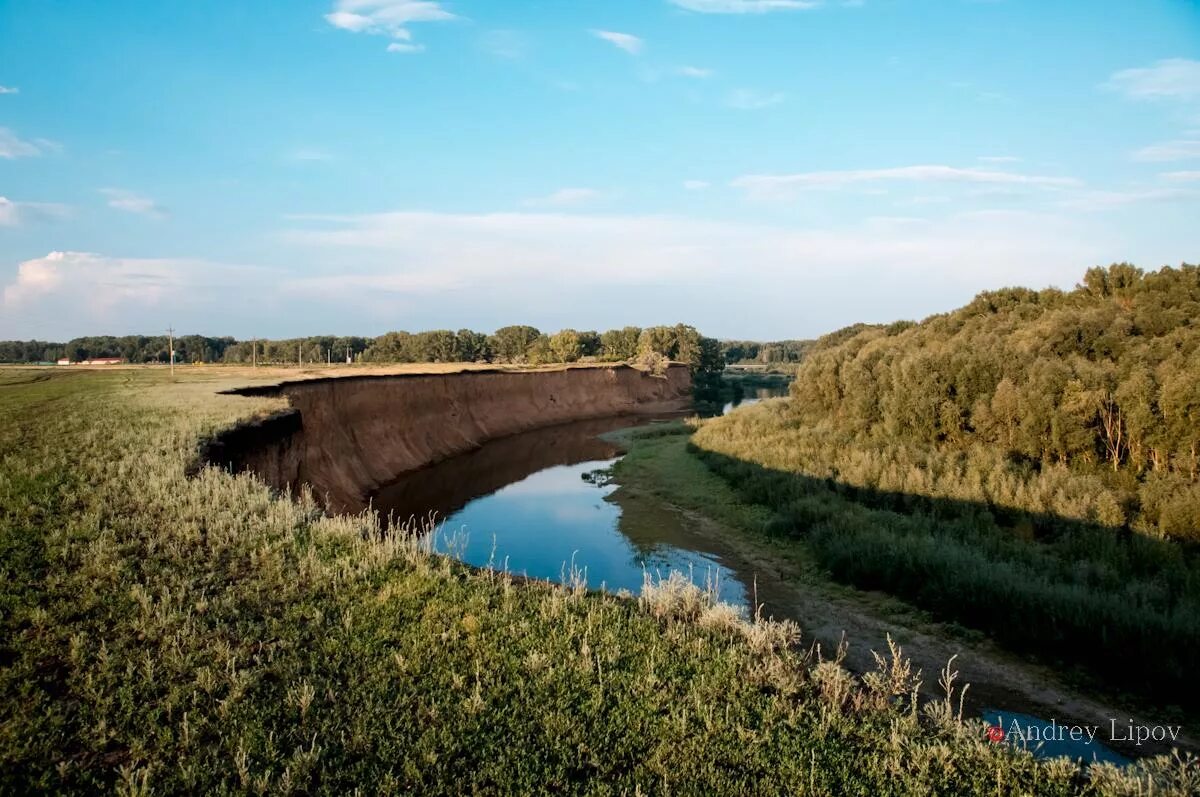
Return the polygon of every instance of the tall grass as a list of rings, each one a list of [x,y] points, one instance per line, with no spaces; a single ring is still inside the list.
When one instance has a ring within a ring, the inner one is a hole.
[[[822,428],[799,424],[785,402],[775,402],[706,423],[692,439],[696,451],[710,468],[734,485],[745,499],[773,508],[770,529],[804,542],[834,577],[861,588],[886,591],[909,600],[939,617],[983,630],[1008,647],[1084,668],[1119,688],[1194,710],[1200,707],[1192,670],[1200,657],[1200,570],[1193,554],[1179,544],[1115,530],[1048,511],[1030,512],[977,497],[984,487],[968,485],[972,468],[952,466],[950,454],[891,443],[885,452],[849,442]],[[1065,473],[1062,489],[1045,502],[1046,507],[1068,500],[1070,479]]]
[[[377,516],[325,517],[309,495],[276,496],[255,479],[207,469],[191,480],[184,475],[201,437],[246,415],[277,409],[272,402],[213,395],[219,377],[188,374],[175,384],[156,372],[70,373],[0,372],[0,703],[0,793],[126,793],[623,793],[956,794],[985,793],[1190,794],[1198,784],[1195,763],[1164,758],[1145,762],[1130,772],[1051,761],[984,741],[982,726],[941,708],[918,712],[909,695],[913,678],[897,652],[873,678],[855,679],[835,661],[811,659],[791,627],[737,617],[677,578],[650,583],[640,602],[586,591],[580,584],[518,583],[504,573],[477,571],[430,552],[426,536],[382,533]]]

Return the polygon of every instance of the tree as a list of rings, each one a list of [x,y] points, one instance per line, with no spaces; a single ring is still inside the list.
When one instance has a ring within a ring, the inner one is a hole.
[[[548,346],[552,358],[557,362],[575,362],[583,355],[583,343],[580,333],[572,329],[563,329],[549,338]]]
[[[540,339],[541,333],[536,328],[529,326],[516,325],[499,328],[488,340],[489,346],[497,359],[507,362],[522,362],[526,360],[530,346]]]
[[[639,327],[627,326],[620,329],[608,330],[601,335],[601,355],[603,359],[610,361],[619,361],[630,360],[637,356],[639,340],[642,331]]]

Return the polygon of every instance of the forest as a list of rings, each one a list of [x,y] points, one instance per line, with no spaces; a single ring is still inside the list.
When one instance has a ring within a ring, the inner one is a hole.
[[[918,322],[860,326],[828,335],[811,346],[791,388],[791,400],[760,406],[706,423],[693,437],[694,450],[747,498],[775,509],[772,531],[803,543],[836,579],[898,595],[944,619],[982,630],[1010,647],[1081,667],[1124,689],[1146,693],[1166,704],[1200,706],[1190,669],[1200,658],[1200,482],[1197,459],[1200,431],[1200,268],[1188,265],[1146,273],[1126,263],[1089,270],[1074,291],[1010,289],[982,293],[965,307]]]

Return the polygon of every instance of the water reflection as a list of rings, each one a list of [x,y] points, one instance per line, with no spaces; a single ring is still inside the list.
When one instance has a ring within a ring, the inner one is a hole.
[[[1040,758],[1064,756],[1073,759],[1081,759],[1084,763],[1107,762],[1122,766],[1129,764],[1131,760],[1107,747],[1099,741],[1108,730],[1107,726],[1084,726],[1061,723],[1055,720],[1046,720],[1027,714],[989,709],[980,714],[990,727],[1000,729],[1000,739],[1019,748],[1028,750]]]
[[[768,387],[743,388],[740,394],[735,394],[732,400],[726,402],[723,406],[721,414],[727,414],[738,407],[749,406],[770,398],[786,397],[789,393],[789,387],[785,385]]]
[[[573,567],[586,574],[589,587],[640,592],[644,572],[667,574],[672,569],[691,574],[697,584],[713,581],[723,601],[745,605],[748,601],[744,582],[727,566],[711,544],[690,532],[676,512],[640,506],[634,512],[623,512],[613,495],[617,485],[586,480],[583,476],[610,467],[621,456],[619,446],[599,436],[604,433],[663,420],[636,416],[589,420],[542,429],[493,441],[470,453],[406,475],[375,492],[371,503],[383,516],[397,522],[434,513],[445,520],[436,546],[475,566],[490,566],[541,579],[559,580]]]

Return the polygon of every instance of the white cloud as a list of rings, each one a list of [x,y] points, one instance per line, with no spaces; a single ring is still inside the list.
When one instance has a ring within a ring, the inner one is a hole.
[[[17,309],[49,294],[68,292],[80,298],[86,306],[105,307],[127,300],[148,303],[158,302],[168,290],[182,286],[184,279],[176,261],[155,259],[113,259],[90,253],[54,251],[41,258],[25,261],[19,264],[15,281],[5,286],[3,292],[3,306],[10,310]]]
[[[199,331],[213,329],[227,335],[235,319],[248,326],[247,321],[261,322],[262,313],[272,311],[280,275],[277,271],[250,266],[239,266],[182,258],[125,258],[85,252],[57,251],[18,264],[14,278],[0,290],[0,337],[62,339],[76,335],[109,332],[144,332],[166,327],[169,322]]]
[[[19,226],[29,221],[38,221],[59,219],[70,214],[67,206],[56,203],[34,202],[17,202],[0,195],[0,227],[14,227]]]
[[[1060,203],[1062,207],[1085,211],[1099,211],[1139,204],[1186,201],[1200,199],[1200,191],[1183,188],[1159,188],[1155,189],[1120,191],[1090,191],[1064,200]]]
[[[779,296],[805,295],[819,316],[828,308],[854,306],[856,318],[871,317],[865,307],[874,307],[882,319],[918,315],[958,305],[979,289],[1009,284],[1071,285],[1087,266],[1127,251],[1112,242],[1107,228],[1085,229],[1076,218],[1047,213],[963,213],[933,222],[919,219],[874,219],[842,228],[790,229],[776,226],[668,216],[624,216],[541,212],[470,214],[396,212],[369,215],[296,219],[297,226],[281,235],[280,244],[329,264],[321,270],[281,282],[283,289],[333,304],[344,303],[382,318],[394,318],[396,304],[409,302],[413,312],[430,312],[429,294],[452,294],[459,318],[489,313],[506,316],[543,300],[577,315],[596,304],[598,295],[627,297],[626,313],[717,318],[730,306],[756,306],[754,324],[795,328],[794,307]],[[845,323],[845,313],[830,311],[830,324]]]
[[[131,213],[148,216],[154,218],[164,218],[169,215],[166,209],[150,198],[127,190],[115,188],[100,189],[100,193],[107,197],[107,205],[111,208]]]
[[[725,101],[729,107],[741,110],[759,110],[782,103],[786,98],[785,94],[778,92],[766,92],[750,89],[737,89],[727,95]]]
[[[674,5],[690,11],[713,14],[733,14],[764,13],[776,11],[803,10],[815,8],[823,4],[818,0],[668,0]]]
[[[640,38],[631,34],[619,32],[602,30],[591,30],[592,35],[611,44],[620,49],[630,54],[637,55],[644,49],[644,41]]]
[[[698,79],[705,79],[710,77],[715,73],[711,69],[685,65],[679,67],[674,71],[680,76]]]
[[[747,175],[736,178],[730,185],[744,190],[749,197],[759,199],[791,198],[797,191],[811,189],[838,189],[854,184],[869,184],[894,181],[919,182],[941,182],[995,185],[1020,185],[1050,188],[1061,188],[1079,185],[1079,181],[1069,178],[1033,175],[974,168],[960,168],[943,165],[917,165],[893,168],[812,172],[777,175]]]
[[[412,42],[412,34],[408,27],[411,23],[440,22],[457,19],[456,15],[445,9],[443,2],[432,0],[337,0],[332,11],[324,16],[326,21],[334,27],[351,32],[388,36],[396,40],[387,47],[388,52],[418,52],[424,48]]]
[[[1178,58],[1161,60],[1149,67],[1125,69],[1114,74],[1104,86],[1136,99],[1166,99],[1187,100],[1200,98],[1200,61]]]
[[[1191,171],[1176,171],[1159,174],[1162,179],[1174,182],[1183,182],[1200,181],[1200,171],[1193,170]]]
[[[49,149],[53,149],[54,145],[50,142],[43,140],[37,140],[31,141],[22,139],[11,129],[4,127],[0,127],[0,158],[13,159],[24,157],[33,157],[43,154]]]
[[[405,211],[364,215],[291,218],[289,228],[273,236],[268,258],[287,267],[273,270],[184,259],[125,258],[74,252],[56,253],[20,264],[3,290],[0,337],[59,339],[85,333],[149,331],[173,326],[215,334],[301,334],[306,318],[320,318],[356,334],[375,334],[395,326],[398,311],[413,328],[464,325],[492,328],[516,318],[548,328],[698,319],[711,333],[756,335],[813,334],[851,321],[920,316],[960,305],[980,289],[1008,284],[1071,286],[1088,265],[1126,258],[1159,263],[1159,251],[1135,250],[1105,223],[1084,224],[1078,213],[961,213],[936,220],[878,218],[847,226],[799,228],[698,218],[546,212],[460,214]],[[754,306],[753,316],[716,329],[731,306]],[[805,296],[803,318],[787,296]]]
[[[1134,160],[1148,162],[1163,162],[1187,160],[1200,158],[1200,140],[1176,140],[1147,146],[1133,153]]]
[[[710,183],[707,181],[695,179],[691,179],[684,181],[683,186],[686,190],[693,191],[699,191],[704,190],[710,187]]]
[[[528,200],[524,204],[531,206],[564,207],[576,206],[593,201],[601,197],[602,193],[594,189],[577,187],[570,187],[560,189],[547,196]]]
[[[0,85],[0,95],[17,94],[19,93],[19,88],[15,87],[11,87]]]

